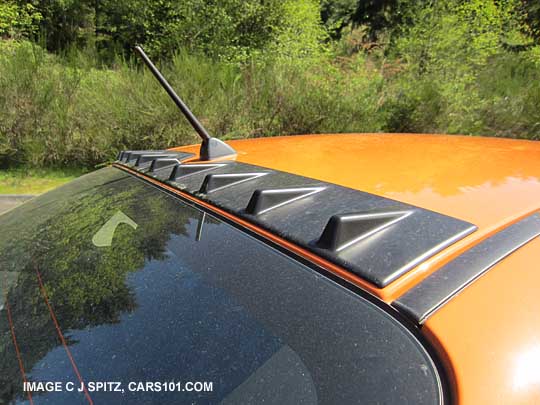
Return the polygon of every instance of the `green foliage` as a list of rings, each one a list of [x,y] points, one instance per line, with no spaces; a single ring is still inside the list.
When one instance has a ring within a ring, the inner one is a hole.
[[[519,9],[517,0],[501,2],[492,0],[475,0],[464,2],[454,0],[447,2],[436,2],[426,5],[418,5],[413,23],[395,42],[395,46],[392,50],[393,56],[400,59],[403,66],[402,72],[389,89],[390,94],[399,94],[390,98],[385,108],[387,114],[402,116],[400,121],[389,119],[387,129],[393,131],[399,130],[477,134],[536,137],[538,128],[531,122],[524,126],[515,126],[505,122],[505,128],[493,128],[494,108],[499,104],[492,99],[497,93],[485,91],[486,83],[481,78],[494,73],[503,73],[512,63],[505,46],[510,41],[527,41],[521,31]],[[535,100],[537,89],[532,82],[536,76],[534,68],[524,70],[525,75],[519,83],[523,97],[516,94],[514,98],[516,106],[529,103],[528,98]],[[506,85],[515,87],[516,83],[496,81],[500,93],[507,93]],[[520,128],[523,132],[510,133],[510,129]],[[533,61],[535,55],[530,50],[528,58]],[[518,60],[525,61],[528,56],[521,56]]]
[[[26,42],[17,46],[3,47],[0,56],[0,105],[2,110],[0,114],[0,167],[5,167],[22,160],[24,156],[32,156],[29,163],[39,167],[47,160],[47,156],[69,158],[67,139],[69,135],[70,114],[73,110],[74,94],[79,82],[79,72],[55,62],[55,58],[49,55],[41,48]]]
[[[283,12],[280,0],[271,0],[263,2],[253,0],[244,1],[236,0],[215,1],[211,0],[188,0],[180,2],[171,0],[153,0],[149,1],[131,0],[121,0],[119,1],[108,1],[100,5],[98,32],[105,46],[115,43],[128,51],[135,44],[143,44],[152,56],[169,56],[175,53],[180,47],[203,52],[212,57],[227,60],[245,57],[254,50],[261,50],[271,41],[274,28],[279,25]]]
[[[521,5],[522,19],[524,23],[523,30],[534,38],[537,44],[540,42],[540,3],[536,0],[521,0]]]
[[[267,52],[271,58],[281,62],[297,63],[303,61],[309,63],[317,62],[324,54],[325,50],[321,45],[326,38],[326,32],[323,27],[320,17],[320,8],[318,3],[314,0],[287,0],[282,3],[282,23],[274,29],[273,41],[269,44]]]
[[[55,169],[43,168],[39,169],[23,168],[18,169],[4,170],[0,170],[0,194],[20,194],[35,195],[43,193],[58,187],[84,174],[83,170],[75,168],[71,169]]]
[[[352,24],[354,19],[354,17],[358,4],[358,0],[321,0],[321,17],[330,34],[334,37],[339,37],[342,29]]]
[[[93,166],[112,159],[118,149],[161,148],[200,141],[151,75],[123,53],[135,43],[143,43],[151,55],[158,56],[164,73],[212,134],[225,138],[237,138],[305,133],[383,131],[453,133],[539,138],[538,118],[540,46],[534,44],[535,4],[520,0],[451,0],[446,2],[374,1],[341,0],[333,2],[310,0],[263,1],[167,0],[129,0],[86,2],[79,0],[41,0],[34,3],[43,17],[41,24],[47,47],[54,49],[69,48],[61,57],[28,42],[9,40],[0,41],[0,168],[24,164],[36,167],[53,166]]]
[[[12,1],[2,1],[0,4],[0,38],[11,38],[18,39],[31,36],[37,32],[39,23],[42,19],[42,15],[38,12],[32,3],[20,5]]]
[[[169,147],[189,143],[196,143],[200,140],[147,69],[134,69],[129,63],[119,62],[116,69],[98,69],[87,66],[83,59],[77,66],[47,54],[38,47],[25,43],[4,54],[0,61],[0,166],[7,167],[22,163],[34,166],[63,166],[70,165],[90,167],[113,158],[118,150],[128,148],[140,149]],[[293,64],[287,59],[283,62],[238,65],[220,62],[182,51],[176,54],[170,63],[163,64],[162,71],[211,133],[220,137],[235,138],[303,133],[380,130],[383,125],[377,112],[378,93],[383,79],[379,73],[366,69],[366,59],[360,55],[347,63],[346,70],[323,59],[317,65]]]
[[[100,1],[78,0],[22,0],[27,7],[34,4],[44,18],[41,22],[41,33],[44,37],[47,49],[54,51],[64,51],[74,47],[78,49],[88,47],[96,50],[102,60],[109,63],[120,50],[130,57],[134,44],[143,45],[152,57],[170,57],[180,49],[187,49],[191,52],[203,53],[211,58],[236,62],[248,60],[251,56],[264,54],[270,47],[273,52],[292,54],[291,44],[298,48],[297,53],[302,54],[316,50],[324,33],[320,20],[319,4],[317,0],[183,0],[106,0]]]
[[[43,17],[40,22],[40,35],[47,49],[51,51],[57,51],[66,49],[71,46],[82,47],[86,45],[89,39],[93,34],[95,15],[93,4],[99,4],[99,1],[81,0],[19,0],[20,3],[25,5],[32,4]]]
[[[335,39],[341,37],[348,27],[354,29],[361,26],[365,27],[369,41],[374,41],[384,34],[385,31],[396,31],[400,29],[400,25],[406,25],[410,22],[411,10],[415,9],[418,2],[407,0],[321,0],[321,14],[324,22],[329,31]]]
[[[540,88],[540,67],[532,61],[528,54],[516,55],[502,54],[491,60],[489,65],[479,73],[477,79],[480,102],[480,113],[486,128],[486,133],[501,136],[512,137],[516,134],[530,133],[530,139],[540,140]]]

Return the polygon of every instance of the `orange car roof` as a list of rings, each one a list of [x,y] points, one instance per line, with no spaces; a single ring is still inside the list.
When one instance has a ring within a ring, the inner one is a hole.
[[[540,208],[540,142],[497,138],[445,135],[403,134],[332,134],[274,137],[228,141],[238,152],[237,161],[248,163],[317,179],[390,198],[442,213],[474,223],[481,229],[509,221]],[[175,149],[197,152],[199,146],[190,146]]]
[[[260,138],[231,141],[227,142],[237,151],[236,161],[256,165],[312,178],[393,199],[461,219],[477,226],[478,230],[429,259],[376,294],[388,301],[394,300],[443,265],[473,245],[497,232],[504,227],[540,209],[540,143],[532,141],[496,138],[444,135],[412,134],[325,134]],[[198,144],[174,149],[197,154]]]

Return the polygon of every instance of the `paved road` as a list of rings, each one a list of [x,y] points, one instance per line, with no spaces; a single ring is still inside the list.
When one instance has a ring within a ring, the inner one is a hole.
[[[15,207],[25,201],[33,197],[32,195],[0,195],[0,214],[10,209]]]

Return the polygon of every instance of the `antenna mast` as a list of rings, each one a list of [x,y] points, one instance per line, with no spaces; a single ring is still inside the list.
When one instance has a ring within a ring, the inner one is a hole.
[[[135,50],[145,63],[155,77],[175,103],[201,138],[202,142],[199,155],[200,155],[200,160],[212,160],[221,157],[233,155],[236,155],[236,151],[231,147],[219,139],[211,137],[205,128],[176,93],[161,73],[149,58],[140,46],[136,46]]]

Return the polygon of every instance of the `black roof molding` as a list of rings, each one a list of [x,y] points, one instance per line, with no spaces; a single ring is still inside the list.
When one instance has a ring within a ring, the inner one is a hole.
[[[412,209],[407,211],[393,211],[345,214],[335,215],[331,217],[317,243],[320,248],[327,249],[336,252],[343,250],[361,240],[377,233],[403,219],[414,212]]]
[[[252,195],[246,208],[246,213],[253,215],[260,215],[274,209],[307,197],[324,190],[324,187],[301,187],[299,188],[265,189],[266,190],[255,190]]]
[[[392,303],[393,306],[418,323],[422,324],[434,313],[463,289],[503,259],[536,237],[540,235],[540,214],[536,213],[525,218],[513,224],[476,245],[445,265]]]
[[[216,163],[182,163],[164,166],[151,172],[147,167],[133,167],[138,171],[235,215],[343,267],[379,287],[384,287],[428,258],[474,231],[477,227],[467,222],[428,210],[386,198],[321,181],[257,166],[231,161]],[[123,162],[119,164],[133,168]]]

